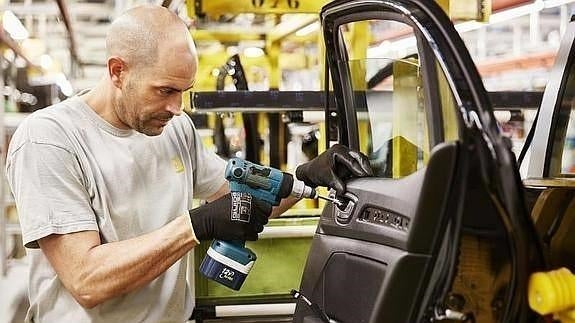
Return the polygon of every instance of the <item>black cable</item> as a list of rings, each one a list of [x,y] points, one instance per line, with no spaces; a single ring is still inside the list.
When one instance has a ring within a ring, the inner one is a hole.
[[[418,53],[414,53],[397,60],[391,60],[391,62],[383,67],[374,74],[367,82],[367,88],[372,89],[385,79],[393,75],[393,63],[396,61],[400,61],[407,60],[413,58],[418,59],[419,55]]]
[[[522,148],[517,161],[518,165],[518,168],[520,168],[528,149],[530,146],[533,139],[535,130],[539,116],[540,108],[538,108],[537,112],[532,125],[525,140],[525,142]]]
[[[331,321],[330,319],[324,311],[317,304],[312,302],[306,297],[298,291],[294,290],[293,288],[290,292],[294,299],[301,299],[306,305],[310,307],[313,312],[325,323],[330,323]]]
[[[566,203],[564,207],[559,211],[559,215],[555,217],[551,225],[547,231],[542,238],[543,243],[545,243],[548,247],[551,243],[552,239],[559,229],[562,222],[566,214],[566,209],[567,205]]]
[[[476,323],[476,320],[474,314],[471,312],[465,314],[467,318],[466,319],[464,322],[465,323]]]

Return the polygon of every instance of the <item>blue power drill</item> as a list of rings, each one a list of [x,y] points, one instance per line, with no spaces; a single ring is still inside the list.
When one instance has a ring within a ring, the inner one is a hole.
[[[231,191],[249,193],[254,197],[275,206],[279,205],[281,199],[291,195],[300,198],[320,198],[327,199],[338,204],[338,201],[318,195],[316,191],[291,175],[274,168],[259,165],[237,158],[233,158],[228,161],[224,177],[229,181]],[[230,241],[214,240],[200,266],[200,271],[203,275],[232,289],[239,290],[258,256],[246,247],[244,241]]]

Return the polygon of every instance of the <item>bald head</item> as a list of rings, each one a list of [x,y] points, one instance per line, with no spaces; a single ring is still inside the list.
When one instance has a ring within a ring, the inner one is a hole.
[[[107,35],[106,42],[107,54],[108,58],[115,56],[122,58],[126,63],[134,67],[138,67],[153,66],[158,60],[161,50],[189,50],[191,55],[196,56],[195,49],[187,28],[183,21],[176,15],[164,7],[151,5],[144,5],[130,9],[117,18],[111,25]]]

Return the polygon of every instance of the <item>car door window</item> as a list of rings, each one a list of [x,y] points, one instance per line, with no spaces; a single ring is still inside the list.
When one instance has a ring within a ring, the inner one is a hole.
[[[372,20],[350,23],[340,26],[340,32],[345,42],[348,60],[340,66],[349,70],[350,80],[355,98],[357,127],[360,150],[368,156],[377,177],[398,179],[407,176],[424,167],[428,160],[431,148],[438,143],[437,137],[433,141],[427,113],[432,103],[440,106],[444,126],[441,130],[440,141],[457,140],[459,136],[453,95],[439,64],[431,54],[428,64],[433,64],[433,75],[424,76],[422,53],[423,49],[419,48],[412,27],[401,22],[388,20]],[[368,43],[367,51],[358,50],[357,44],[349,34],[359,28],[358,23],[369,26],[369,34],[374,36]],[[426,97],[432,92],[433,99]]]
[[[551,177],[571,177],[575,176],[575,64],[571,64],[571,67],[568,69],[567,80],[560,102],[559,113],[557,120],[557,124],[555,128],[551,164]]]

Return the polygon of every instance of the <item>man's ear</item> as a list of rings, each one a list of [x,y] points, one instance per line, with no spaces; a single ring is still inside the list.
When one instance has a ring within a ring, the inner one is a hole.
[[[109,76],[114,86],[121,90],[122,86],[126,71],[126,63],[119,57],[110,57],[107,64]]]

